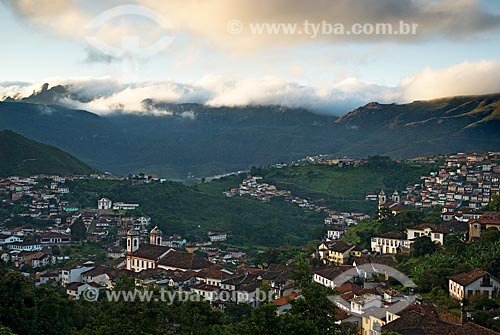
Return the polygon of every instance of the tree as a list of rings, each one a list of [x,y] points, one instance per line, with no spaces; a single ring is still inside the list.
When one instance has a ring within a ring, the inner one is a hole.
[[[292,271],[291,278],[296,286],[300,288],[304,287],[310,284],[312,279],[312,274],[311,270],[310,265],[306,262],[304,254],[298,255],[294,264],[295,266]]]
[[[355,323],[349,322],[344,322],[339,325],[337,330],[336,330],[335,334],[340,335],[358,335],[360,332],[359,328]]]
[[[71,235],[73,240],[77,241],[81,241],[85,239],[86,233],[86,229],[85,225],[81,219],[78,219],[72,224],[71,229]]]
[[[244,317],[249,317],[251,314],[252,309],[250,305],[248,304],[228,304],[225,309],[224,311],[227,318],[230,323],[236,323],[242,321]]]
[[[274,304],[264,304],[254,309],[250,318],[246,318],[238,327],[236,334],[246,334],[251,335],[255,334],[264,335],[275,335],[282,334],[283,323],[277,313],[277,306]]]
[[[61,254],[61,248],[58,246],[56,245],[52,247],[52,255],[55,256],[60,256]]]
[[[494,194],[491,199],[490,203],[487,206],[483,207],[484,212],[485,211],[489,211],[500,212],[500,195],[496,194]]]
[[[481,234],[480,243],[482,246],[487,245],[495,242],[500,240],[500,232],[497,228],[491,227],[492,228],[488,228],[485,232]]]
[[[459,255],[463,254],[466,250],[466,245],[464,239],[464,234],[462,233],[453,233],[445,236],[444,241],[444,252],[449,255]]]
[[[17,334],[13,333],[11,329],[7,327],[5,327],[0,325],[0,335],[15,335]]]
[[[433,253],[437,250],[436,246],[432,241],[430,237],[424,236],[423,237],[417,238],[413,244],[411,246],[411,255],[415,257],[418,257]]]
[[[333,291],[330,289],[316,283],[312,283],[302,289],[302,294],[303,298],[299,298],[290,303],[293,305],[289,312],[291,316],[298,316],[303,320],[306,326],[314,325],[316,331],[309,333],[324,334],[330,334],[337,328],[335,315],[335,304],[327,298],[333,295]]]

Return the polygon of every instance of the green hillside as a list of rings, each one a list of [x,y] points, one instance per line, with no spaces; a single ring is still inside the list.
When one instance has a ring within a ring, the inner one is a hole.
[[[176,182],[168,182],[160,184],[132,185],[128,182],[91,180],[80,180],[67,183],[72,191],[64,198],[81,206],[95,208],[97,201],[100,197],[108,197],[113,200],[139,203],[140,207],[135,214],[146,214],[152,217],[153,224],[157,225],[167,234],[177,233],[192,240],[207,239],[207,231],[226,231],[231,235],[227,243],[255,251],[255,247],[266,247],[286,245],[300,245],[322,236],[324,214],[303,211],[299,207],[277,199],[266,204],[249,198],[238,197],[227,198],[219,191],[227,186],[235,186],[242,180],[232,177],[227,180],[214,182],[190,187]]]
[[[436,166],[398,163],[384,157],[375,156],[370,158],[367,165],[359,167],[342,167],[319,165],[313,165],[290,167],[279,169],[263,169],[260,173],[264,176],[266,181],[275,185],[280,189],[291,190],[293,194],[315,200],[332,208],[338,210],[374,212],[376,208],[376,202],[365,201],[366,192],[378,192],[383,189],[391,194],[394,190],[403,190],[407,185],[418,182],[421,175],[429,173]]]
[[[500,94],[480,96],[458,97],[404,104],[389,104],[371,103],[356,109],[340,118],[330,115],[319,115],[305,109],[295,109],[276,106],[256,106],[214,107],[197,104],[166,104],[149,100],[142,102],[154,110],[168,110],[170,115],[113,113],[104,116],[54,105],[21,102],[0,102],[0,129],[9,129],[40,142],[54,145],[102,170],[124,175],[141,172],[152,173],[171,179],[184,180],[189,176],[204,177],[275,163],[292,161],[309,155],[330,154],[337,156],[360,157],[383,155],[398,159],[457,152],[475,152],[496,151],[500,146]],[[43,96],[43,103],[51,103],[49,96]]]
[[[0,176],[3,177],[15,175],[20,176],[27,176],[35,174],[57,174],[61,175],[70,174],[88,174],[94,172],[94,169],[69,154],[51,146],[36,142],[8,130],[0,131]]]

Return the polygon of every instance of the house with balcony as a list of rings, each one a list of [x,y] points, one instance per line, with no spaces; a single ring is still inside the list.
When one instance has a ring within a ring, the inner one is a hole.
[[[482,295],[491,298],[499,297],[500,281],[485,271],[480,269],[475,269],[469,272],[456,275],[449,278],[449,293],[450,297],[461,301],[461,300],[469,298],[474,295]]]
[[[409,252],[411,242],[406,239],[406,235],[404,233],[394,232],[388,232],[372,238],[371,241],[371,251],[382,254],[395,254],[399,252]]]

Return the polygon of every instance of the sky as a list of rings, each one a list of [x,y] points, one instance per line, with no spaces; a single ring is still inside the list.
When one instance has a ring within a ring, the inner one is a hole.
[[[500,0],[262,0],[138,0],[125,2],[113,0],[0,0],[0,33],[3,43],[0,55],[0,96],[28,95],[46,82],[52,86],[61,84],[90,101],[63,101],[68,105],[103,114],[119,108],[129,112],[145,112],[140,102],[147,98],[172,102],[195,102],[213,105],[277,104],[292,107],[303,107],[320,112],[340,115],[355,107],[372,101],[401,103],[457,95],[500,93]],[[369,28],[381,23],[387,24],[399,34],[370,33]],[[418,25],[411,34],[400,33],[401,24]],[[354,32],[354,25],[366,27],[366,31]],[[337,27],[334,34],[328,27]],[[286,31],[286,25],[296,29]]]

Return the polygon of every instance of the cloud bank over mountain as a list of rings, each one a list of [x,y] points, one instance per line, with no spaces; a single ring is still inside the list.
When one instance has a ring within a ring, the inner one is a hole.
[[[180,83],[171,81],[155,82],[125,83],[109,77],[93,78],[50,78],[46,81],[50,86],[63,85],[67,92],[58,96],[56,102],[69,107],[88,110],[98,114],[106,114],[118,111],[133,113],[150,113],[165,114],[169,111],[156,109],[144,103],[147,98],[156,102],[177,103],[196,103],[213,106],[277,105],[295,108],[304,108],[323,114],[342,115],[359,106],[374,101],[385,103],[402,103],[418,100],[425,100],[458,95],[476,95],[500,92],[500,62],[490,61],[483,61],[475,63],[466,62],[443,69],[434,70],[427,68],[412,76],[403,78],[397,87],[390,87],[367,82],[354,78],[348,78],[334,84],[321,86],[313,86],[272,77],[264,78],[230,78],[226,76],[206,76],[194,82]],[[43,83],[11,82],[0,82],[0,97],[10,97],[18,100],[38,92]]]

